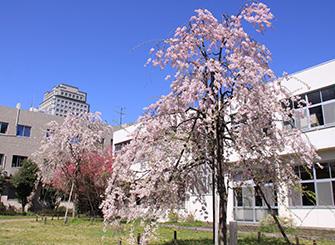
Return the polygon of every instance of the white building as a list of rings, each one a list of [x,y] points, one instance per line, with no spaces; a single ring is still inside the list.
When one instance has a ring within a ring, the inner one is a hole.
[[[311,142],[316,148],[321,158],[322,169],[316,166],[313,167],[311,175],[306,173],[303,168],[297,167],[296,171],[301,180],[301,185],[306,189],[315,194],[316,199],[314,202],[304,194],[298,193],[294,193],[285,197],[283,202],[279,202],[272,198],[270,200],[272,208],[277,211],[280,216],[291,217],[297,226],[314,227],[335,228],[335,59],[331,61],[309,68],[291,75],[292,78],[282,83],[295,95],[299,95],[304,98],[311,104],[302,109],[306,116],[302,119],[295,122],[295,126],[300,128],[308,137]],[[237,190],[229,189],[228,212],[228,220],[235,220],[241,222],[259,222],[268,212],[263,200],[256,195],[253,187],[247,186]],[[116,152],[131,141],[131,134],[137,126],[133,125],[124,129],[114,132],[113,139],[114,140],[113,147]],[[184,207],[186,212],[195,214],[196,219],[205,220],[201,213],[201,204],[196,201],[196,196],[191,196],[186,202]],[[212,212],[212,194],[208,193],[205,197],[207,204],[208,217],[207,221],[213,221]],[[273,190],[270,185],[265,188],[265,195],[272,195]]]
[[[66,117],[67,114],[72,113],[76,115],[83,114],[81,113],[89,112],[90,108],[88,103],[87,105],[87,94],[81,91],[76,87],[70,85],[64,84],[60,84],[53,88],[52,90],[45,93],[43,101],[40,105],[39,109],[49,114],[54,115]]]

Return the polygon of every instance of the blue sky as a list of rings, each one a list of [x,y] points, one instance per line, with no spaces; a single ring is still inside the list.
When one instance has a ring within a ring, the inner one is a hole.
[[[61,82],[72,84],[87,92],[92,111],[100,111],[108,122],[116,125],[119,117],[117,113],[122,106],[126,108],[125,121],[132,122],[141,114],[144,107],[153,102],[161,95],[168,92],[169,84],[164,79],[165,73],[153,68],[144,68],[149,49],[160,40],[171,35],[176,27],[185,24],[196,8],[207,8],[217,16],[224,12],[231,13],[238,11],[243,1],[237,0],[126,0],[119,1],[105,0],[94,1],[82,0],[32,0],[28,1],[6,0],[0,1],[0,79],[1,89],[0,104],[14,107],[19,101],[26,110],[32,103],[36,106],[40,103],[44,92]],[[294,72],[325,61],[335,58],[335,25],[334,14],[335,0],[306,1],[294,0],[269,0],[264,2],[270,6],[276,18],[271,29],[264,34],[254,36],[269,47],[273,55],[272,67],[278,75],[284,71]]]

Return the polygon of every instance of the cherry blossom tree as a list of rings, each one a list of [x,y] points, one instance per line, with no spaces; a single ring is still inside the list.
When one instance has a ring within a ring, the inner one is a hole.
[[[90,152],[85,155],[81,163],[75,176],[75,163],[69,163],[66,167],[66,172],[62,169],[58,169],[53,176],[51,182],[51,186],[64,193],[68,193],[72,184],[72,180],[75,179],[78,187],[76,193],[78,197],[78,202],[79,210],[84,212],[89,211],[92,216],[101,215],[100,205],[102,201],[102,197],[107,186],[107,183],[112,171],[113,159],[113,155],[111,149],[107,149],[102,152]]]
[[[48,124],[48,130],[40,148],[34,155],[34,159],[38,164],[42,178],[45,183],[52,183],[60,175],[69,180],[70,188],[64,187],[64,190],[68,190],[69,192],[68,204],[70,203],[74,194],[74,199],[73,203],[77,204],[78,193],[80,186],[79,177],[80,170],[84,169],[90,159],[90,154],[101,154],[104,150],[104,135],[110,133],[110,128],[101,118],[99,113],[86,113],[81,115],[68,115],[60,125],[54,121]],[[64,221],[67,222],[68,207],[69,205],[67,205]]]
[[[296,185],[298,179],[293,169],[298,163],[310,167],[317,156],[314,148],[300,131],[295,128],[283,126],[292,120],[293,110],[291,103],[302,104],[301,100],[294,96],[281,85],[282,78],[277,78],[269,66],[271,58],[270,52],[264,45],[259,43],[246,32],[245,25],[251,24],[257,32],[264,32],[266,28],[271,26],[273,15],[265,4],[257,2],[250,2],[236,15],[223,15],[219,20],[207,9],[196,9],[196,15],[191,17],[187,25],[177,28],[173,37],[169,38],[150,51],[152,56],[147,63],[168,70],[167,80],[171,79],[171,92],[147,108],[145,114],[139,120],[138,130],[134,133],[132,142],[124,148],[122,153],[116,158],[112,176],[106,191],[107,197],[103,204],[103,210],[106,221],[115,221],[119,219],[132,219],[140,217],[147,219],[157,219],[171,208],[177,208],[186,191],[197,194],[199,201],[205,205],[203,194],[206,187],[201,179],[211,174],[213,187],[219,195],[219,235],[219,244],[227,244],[227,202],[229,182],[237,175],[241,181],[252,179],[260,191],[262,185],[271,182],[277,187],[284,183],[288,187]]]

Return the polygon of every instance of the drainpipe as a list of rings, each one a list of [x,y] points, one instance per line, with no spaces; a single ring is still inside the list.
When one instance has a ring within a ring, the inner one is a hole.
[[[21,104],[19,103],[18,102],[16,106],[17,112],[16,117],[16,121],[15,126],[16,124],[16,130],[18,125],[20,114]]]

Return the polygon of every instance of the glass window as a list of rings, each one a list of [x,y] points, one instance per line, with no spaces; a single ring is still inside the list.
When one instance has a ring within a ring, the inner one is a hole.
[[[293,103],[293,107],[296,109],[303,107],[307,106],[306,105],[306,95],[304,94],[302,95],[297,96]]]
[[[313,179],[313,174],[312,170],[308,169],[307,167],[301,166],[299,167],[300,171],[300,178],[303,180],[309,180]]]
[[[312,92],[307,94],[308,102],[308,103],[312,104],[316,104],[321,103],[320,91],[314,91],[316,92]]]
[[[332,87],[325,88],[321,90],[322,96],[322,100],[325,101],[335,99],[335,86],[330,86]]]
[[[296,189],[298,190],[292,189],[290,190],[289,195],[290,206],[301,206],[302,204],[301,196],[301,192],[299,190],[300,186]]]
[[[4,155],[2,154],[0,154],[0,166],[3,165]]]
[[[13,155],[12,163],[12,167],[20,167],[22,166],[22,162],[28,158],[24,156],[21,156]]]
[[[0,133],[5,134],[7,131],[8,127],[8,123],[2,122],[0,122]]]
[[[243,206],[246,207],[252,207],[253,205],[253,189],[249,187],[243,187],[242,190],[243,202]]]
[[[296,120],[295,118],[296,126],[296,127],[302,129],[302,130],[307,129],[308,129],[309,125],[307,113],[307,109],[301,109],[301,111],[296,113],[298,114],[302,113],[302,115],[296,115]]]
[[[19,136],[30,137],[31,129],[31,127],[23,125],[17,125],[17,131],[16,135]]]
[[[332,103],[324,104],[323,107],[325,122],[325,124],[334,124],[335,122],[335,102]]]
[[[335,178],[335,163],[330,163],[330,167],[331,177],[334,178]]]
[[[302,183],[302,187],[303,191],[302,196],[302,200],[303,206],[314,206],[315,204],[315,190],[314,183]]]
[[[332,186],[333,194],[334,206],[335,204],[335,181],[332,181]]]
[[[260,194],[256,191],[256,187],[254,191],[255,193],[255,206],[259,207],[263,206],[262,198]]]
[[[236,205],[237,206],[243,206],[242,192],[242,188],[235,188]]]
[[[324,125],[322,109],[321,106],[317,106],[315,107],[309,108],[310,120],[310,125],[311,127],[315,127],[319,126]]]
[[[330,178],[329,166],[328,163],[320,163],[321,167],[319,167],[319,166],[315,164],[316,176],[317,179],[321,179]]]
[[[265,188],[262,188],[266,199],[267,201],[272,207],[277,205],[277,198],[276,193],[272,185],[267,185],[265,186],[263,187]]]
[[[328,206],[333,205],[331,185],[331,182],[321,182],[316,184],[317,188],[318,198],[318,205],[323,206]]]

